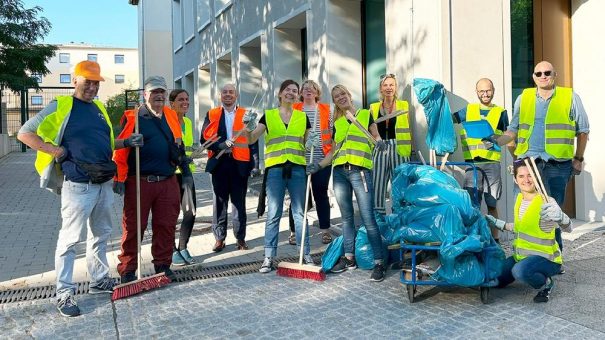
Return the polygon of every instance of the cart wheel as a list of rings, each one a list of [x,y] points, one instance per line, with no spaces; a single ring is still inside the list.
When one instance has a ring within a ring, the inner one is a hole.
[[[414,285],[409,284],[405,286],[407,287],[406,288],[408,297],[410,303],[412,303],[414,302],[414,298],[415,290],[416,290]]]
[[[480,287],[480,298],[482,303],[484,304],[488,304],[489,302],[489,287]]]

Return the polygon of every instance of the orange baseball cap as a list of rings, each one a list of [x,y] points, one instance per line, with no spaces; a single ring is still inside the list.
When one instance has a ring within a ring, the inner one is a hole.
[[[99,81],[104,81],[104,78],[100,74],[100,66],[97,62],[91,61],[83,61],[76,64],[74,72],[74,76],[81,76],[88,80]]]

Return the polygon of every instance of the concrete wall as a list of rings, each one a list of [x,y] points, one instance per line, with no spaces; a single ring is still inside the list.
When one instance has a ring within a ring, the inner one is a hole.
[[[4,156],[9,153],[9,149],[10,147],[9,143],[8,136],[7,134],[0,134],[0,158]]]
[[[173,1],[157,0],[146,0],[144,1],[139,1],[138,7],[139,29],[139,42],[140,70],[140,84],[143,84],[145,78],[154,75],[159,75],[164,77],[169,85],[173,83],[173,67],[172,31],[171,6]]]
[[[605,221],[605,176],[603,170],[605,166],[605,159],[600,153],[600,146],[605,145],[605,135],[600,133],[598,129],[605,125],[605,117],[602,113],[601,97],[602,93],[602,81],[599,72],[595,72],[595,68],[605,60],[605,46],[595,40],[595,32],[605,32],[605,21],[601,18],[605,10],[605,2],[596,0],[572,0],[572,49],[573,71],[573,88],[580,96],[590,120],[591,131],[585,155],[585,168],[581,175],[576,177],[576,193],[577,215],[579,219],[590,221]]]

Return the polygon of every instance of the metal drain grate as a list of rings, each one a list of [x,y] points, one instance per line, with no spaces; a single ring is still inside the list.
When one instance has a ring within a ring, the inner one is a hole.
[[[257,261],[255,262],[239,263],[206,267],[201,264],[189,266],[179,269],[173,271],[177,277],[177,282],[182,282],[234,276],[248,274],[257,272],[263,261]],[[34,287],[12,290],[0,291],[0,304],[4,304],[51,298],[56,296],[56,288],[53,284],[48,286]],[[78,282],[76,285],[76,295],[79,295],[88,293],[89,282]],[[293,262],[298,261],[298,257],[278,258],[277,263],[282,261]],[[312,255],[316,261],[322,257],[323,253],[320,253]]]

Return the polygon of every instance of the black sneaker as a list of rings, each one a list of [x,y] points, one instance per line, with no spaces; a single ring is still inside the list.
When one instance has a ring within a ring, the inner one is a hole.
[[[154,265],[155,270],[156,274],[163,273],[173,282],[174,282],[178,279],[177,278],[173,271],[171,270],[169,265]]]
[[[131,282],[137,280],[137,276],[136,276],[135,272],[127,272],[122,275],[121,276],[121,282],[119,283],[123,284]]]
[[[549,277],[547,283],[545,286],[542,290],[540,290],[533,300],[536,303],[544,303],[549,301],[549,296],[554,286],[554,281],[550,278]]]
[[[73,317],[81,315],[80,314],[80,310],[75,301],[72,295],[67,295],[62,298],[58,300],[57,307],[57,308],[61,315],[69,317]]]
[[[380,282],[384,280],[386,272],[386,270],[383,264],[379,263],[375,265],[373,271],[371,275],[370,280],[376,282]]]
[[[115,285],[114,280],[109,277],[106,277],[94,285],[89,286],[89,293],[92,294],[112,293],[114,285]]]
[[[336,273],[340,273],[345,271],[348,270],[356,269],[357,268],[356,263],[354,259],[349,259],[345,256],[341,256],[336,264],[335,264],[331,270],[331,272]]]

